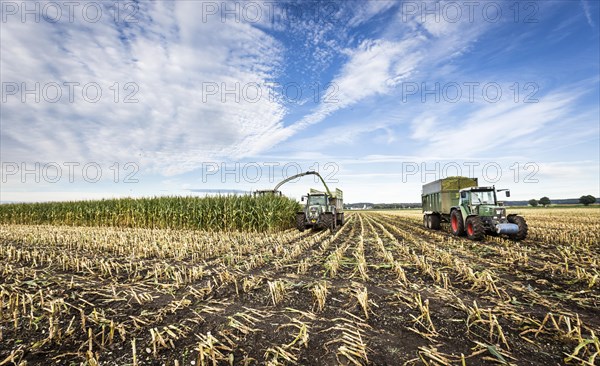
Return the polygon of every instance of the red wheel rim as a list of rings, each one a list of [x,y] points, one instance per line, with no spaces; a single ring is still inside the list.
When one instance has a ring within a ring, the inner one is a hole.
[[[472,223],[468,223],[467,227],[467,231],[469,235],[473,235],[474,230],[473,227]]]
[[[451,220],[451,224],[453,231],[457,231],[458,227],[458,221],[456,216],[452,216]]]

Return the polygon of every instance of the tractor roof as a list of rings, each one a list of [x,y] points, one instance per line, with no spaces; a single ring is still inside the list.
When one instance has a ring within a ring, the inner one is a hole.
[[[495,190],[495,187],[493,186],[489,187],[470,187],[459,190],[462,192],[463,191],[491,191]]]

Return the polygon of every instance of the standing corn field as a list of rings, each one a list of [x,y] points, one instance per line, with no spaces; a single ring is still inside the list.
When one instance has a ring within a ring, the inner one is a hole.
[[[43,224],[77,226],[109,226],[131,228],[226,230],[257,231],[284,230],[293,226],[295,214],[300,207],[297,202],[286,197],[272,196],[253,197],[248,195],[242,196],[232,196],[190,197],[159,197],[134,199],[130,198],[94,201],[14,204],[0,205],[0,223],[15,224]]]

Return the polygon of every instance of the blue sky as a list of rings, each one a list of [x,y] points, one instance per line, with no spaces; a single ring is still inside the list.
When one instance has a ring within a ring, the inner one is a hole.
[[[319,169],[333,187],[343,188],[347,202],[419,202],[421,184],[456,173],[478,177],[482,183],[510,188],[514,199],[578,197],[585,194],[600,196],[600,98],[599,3],[593,1],[451,2],[393,1],[247,2],[195,1],[163,2],[16,2],[2,0],[0,34],[2,97],[1,125],[2,201],[36,201],[134,196],[201,194],[218,189],[225,193],[270,188],[280,180],[299,171]],[[309,177],[283,187],[283,193],[296,198],[318,184]]]

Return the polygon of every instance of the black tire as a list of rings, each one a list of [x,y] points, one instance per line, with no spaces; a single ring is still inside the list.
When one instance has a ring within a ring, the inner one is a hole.
[[[466,231],[467,237],[471,240],[479,241],[484,239],[485,233],[485,229],[482,221],[480,217],[476,216],[472,216],[467,218],[466,223]]]
[[[297,213],[296,216],[296,226],[299,231],[302,232],[306,229],[305,222],[305,214],[303,213]]]
[[[337,216],[338,216],[337,221],[337,225],[339,226],[343,226],[344,224],[344,213],[338,213]]]
[[[517,234],[510,235],[510,238],[514,240],[523,240],[527,237],[528,231],[528,226],[525,219],[523,217],[516,215],[512,216],[508,216],[508,221],[511,223],[517,224],[518,226],[518,230]]]
[[[430,215],[427,214],[423,215],[423,224],[425,228],[429,228],[429,224],[430,224],[429,220],[429,216]]]
[[[322,214],[321,224],[324,229],[328,229],[332,232],[335,231],[335,218],[333,214],[329,212],[327,212]]]
[[[336,215],[334,214],[330,214],[331,216],[330,220],[330,224],[329,228],[331,232],[335,232],[337,227],[337,222]]]
[[[463,236],[464,234],[464,224],[462,216],[461,211],[457,209],[452,211],[451,216],[451,228],[453,235],[458,236]]]
[[[430,219],[429,224],[430,222],[430,228],[434,230],[439,230],[441,226],[440,225],[440,217],[436,214],[432,214],[431,216],[430,214]]]

